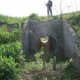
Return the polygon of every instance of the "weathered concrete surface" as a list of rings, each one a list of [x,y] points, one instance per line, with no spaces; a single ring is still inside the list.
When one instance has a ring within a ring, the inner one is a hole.
[[[76,68],[79,70],[80,70],[80,52],[79,54],[73,57],[73,64],[75,67]]]
[[[64,51],[65,57],[70,58],[74,59],[73,60],[73,64],[76,68],[80,70],[80,51],[78,47],[79,41],[78,43],[78,39],[74,31],[68,23],[64,22],[63,23],[63,31],[64,45]]]
[[[41,42],[40,39],[40,37],[44,36],[48,36],[49,37],[49,41],[47,42],[45,46],[47,50],[49,52],[53,54],[58,55],[64,56],[68,58],[73,58],[74,60],[74,64],[74,65],[78,65],[79,66],[74,66],[77,67],[79,70],[80,66],[79,67],[80,63],[79,65],[80,60],[79,58],[80,58],[79,56],[74,57],[76,56],[74,55],[76,55],[80,52],[77,53],[78,49],[77,44],[78,39],[77,41],[77,37],[74,31],[71,27],[66,21],[60,20],[56,20],[52,21],[54,20],[51,20],[47,21],[41,21],[43,22],[39,21],[29,21],[29,22],[24,24],[24,28],[23,41],[23,50],[26,55],[33,56],[35,52],[39,51],[42,46],[44,46]],[[77,61],[77,64],[75,64],[76,63]]]
[[[47,36],[52,39],[51,43],[52,42],[51,44],[49,43],[46,44],[50,44],[50,46],[53,45],[51,46],[55,45],[54,48],[55,48],[55,52],[57,52],[63,48],[63,27],[62,29],[63,25],[62,27],[62,21],[49,21],[39,22],[35,21],[31,21],[29,22],[28,22],[27,26],[26,23],[24,27],[25,27],[24,31],[25,29],[24,33],[23,44],[25,45],[23,45],[25,49],[24,50],[25,53],[29,52],[30,53],[33,49],[35,52],[39,51],[39,50],[41,47],[42,46],[40,41],[40,37],[43,36]]]
[[[63,32],[64,44],[64,48],[65,56],[69,58],[73,57],[75,53],[76,55],[78,49],[78,47],[77,49],[78,41],[77,37],[74,31],[69,24],[63,21]]]

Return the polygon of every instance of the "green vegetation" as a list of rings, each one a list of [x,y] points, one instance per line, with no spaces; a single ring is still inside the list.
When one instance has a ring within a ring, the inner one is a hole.
[[[17,65],[13,58],[11,57],[7,58],[2,56],[0,52],[0,80],[14,80],[18,77],[16,77],[17,73],[19,73],[18,67],[17,69],[16,66]]]
[[[18,18],[20,17],[16,18],[18,17],[12,17],[1,15],[0,16],[0,21],[3,21],[7,23],[21,23],[23,19],[24,18]]]
[[[76,73],[75,69],[72,65],[72,61],[74,60],[70,59],[70,60],[65,59],[61,60],[60,58],[55,56],[52,58],[50,58],[49,62],[45,62],[44,59],[45,58],[41,56],[45,56],[46,53],[44,53],[44,50],[42,50],[36,54],[35,55],[36,61],[26,62],[24,71],[25,73],[23,74],[28,74],[26,75],[30,77],[28,79],[35,80],[39,79],[37,80],[74,80],[75,78]]]
[[[32,13],[28,18],[28,20],[39,20],[38,14],[37,16],[35,13]]]
[[[0,44],[4,44],[12,42],[19,41],[21,36],[19,35],[21,32],[21,30],[15,29],[14,31],[10,32],[4,30],[0,28]]]
[[[8,22],[6,22],[6,23],[0,26],[0,80],[18,80],[19,79],[20,80],[20,77],[19,77],[21,70],[21,65],[23,65],[24,60],[24,56],[22,51],[21,36],[22,30],[18,29],[20,28],[15,28],[13,25],[13,28],[7,25]],[[6,21],[7,19],[7,17],[2,18]],[[1,17],[3,17],[2,15]]]
[[[72,65],[72,61],[74,60],[70,59],[70,60],[54,56],[53,57],[49,59],[47,55],[46,54],[46,59],[45,57],[44,59],[45,55],[44,49],[42,49],[38,52],[37,53],[36,55],[35,53],[35,60],[31,61],[33,60],[29,61],[25,60],[22,48],[22,44],[21,37],[22,31],[21,26],[18,25],[21,25],[27,18],[27,22],[29,20],[40,20],[38,21],[53,19],[60,19],[60,15],[51,17],[48,17],[44,16],[40,17],[34,13],[32,14],[28,17],[19,18],[15,17],[11,17],[0,15],[0,80],[23,80],[23,78],[26,78],[28,80],[75,80],[75,79],[77,80],[78,77],[75,77],[79,74],[80,75],[79,71],[77,71]],[[62,16],[64,20],[68,21],[76,33],[79,39],[80,42],[80,12],[75,12],[77,13],[63,14],[63,16]],[[17,22],[18,26],[16,27],[15,25]]]

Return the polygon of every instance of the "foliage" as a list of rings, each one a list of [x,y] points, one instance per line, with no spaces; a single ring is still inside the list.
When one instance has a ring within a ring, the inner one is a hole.
[[[16,64],[14,60],[11,56],[9,58],[3,57],[2,56],[1,52],[0,54],[0,80],[16,80],[18,78],[17,75],[19,73],[19,69],[17,67],[16,69]]]
[[[59,60],[59,62],[56,60],[60,58],[56,58],[56,56],[55,55],[52,59],[51,57],[49,62],[44,62],[47,60],[43,60],[42,57],[43,54],[47,54],[43,52],[45,51],[42,51],[42,50],[36,54],[35,55],[35,61],[27,62],[25,66],[25,70],[28,77],[29,75],[29,79],[27,80],[31,79],[29,80],[38,80],[36,79],[41,80],[73,80],[75,76],[75,70],[72,65],[72,61],[74,61],[72,59],[68,60],[65,59],[64,61],[60,60],[62,61]]]
[[[37,16],[35,13],[33,13],[27,18],[30,20],[39,20],[38,14]]]
[[[22,47],[20,42],[17,41],[15,42],[3,45],[0,46],[0,51],[2,54],[2,56],[6,56],[7,58],[11,56],[12,56],[16,63],[21,64],[22,64],[23,60],[24,62],[24,57],[21,51]]]
[[[73,25],[77,25],[75,24],[79,25],[80,23],[80,15],[75,15],[77,16],[72,16],[66,20],[71,21],[69,22]]]
[[[21,36],[20,33],[21,35],[21,30],[15,29],[14,31],[10,32],[0,29],[0,44],[5,44],[10,42],[14,42],[18,40],[19,41]]]
[[[12,17],[8,16],[0,15],[0,21],[2,21],[8,24],[9,22],[9,24],[14,23],[16,23],[20,24],[22,22],[23,18],[17,17]]]

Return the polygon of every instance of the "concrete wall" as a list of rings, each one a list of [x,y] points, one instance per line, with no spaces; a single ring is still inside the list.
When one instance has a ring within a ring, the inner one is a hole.
[[[39,39],[40,37],[45,35],[48,36],[52,37],[55,41],[56,42],[56,46],[55,46],[57,51],[59,52],[63,47],[63,34],[62,36],[63,32],[63,28],[62,21],[60,20],[57,21],[57,20],[52,21],[54,20],[48,20],[50,21],[29,21],[28,23],[26,22],[23,27],[24,27],[23,42],[23,49],[25,54],[32,54],[30,52],[31,50],[35,51],[35,52],[39,50],[39,46],[38,48],[39,43]]]
[[[73,64],[76,69],[80,70],[80,54],[79,56],[80,52],[78,55],[73,58]]]
[[[77,43],[78,41],[77,37],[74,31],[69,24],[65,21],[60,20],[56,20],[52,21],[54,20],[50,20],[48,21],[30,21],[27,23],[25,23],[24,27],[23,42],[23,49],[25,54],[28,55],[34,55],[33,51],[35,52],[39,50],[39,46],[40,40],[39,40],[41,36],[48,36],[52,37],[53,41],[57,42],[56,43],[55,47],[57,51],[57,55],[61,55],[61,57],[63,52],[63,56],[64,56],[68,58],[73,58],[74,62],[73,62],[75,67],[78,69],[80,69],[80,50],[79,52],[77,45],[79,44]]]
[[[63,34],[64,42],[64,46],[65,56],[69,58],[73,57],[77,52],[77,37],[74,31],[69,24],[64,21],[63,22]]]
[[[32,32],[32,45],[36,51],[38,47],[36,45],[38,41],[38,39],[41,38],[39,37],[44,35],[51,36],[56,39],[59,45],[60,48],[62,46],[60,45],[62,42],[62,28],[61,24],[62,26],[61,21],[44,21],[46,22],[41,22],[39,23],[38,21],[38,25],[33,25],[30,29]]]
[[[80,70],[80,51],[78,47],[78,40],[77,36],[74,31],[69,24],[64,21],[63,22],[63,33],[64,43],[64,47],[65,57],[70,58],[74,59],[73,60],[73,64],[76,69]]]

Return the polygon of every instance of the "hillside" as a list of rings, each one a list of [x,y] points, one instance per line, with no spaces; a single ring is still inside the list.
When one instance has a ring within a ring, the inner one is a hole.
[[[72,64],[72,61],[74,60],[70,59],[62,58],[54,56],[55,57],[51,58],[49,62],[45,62],[44,56],[45,58],[44,50],[45,52],[44,48],[41,48],[41,50],[35,54],[35,60],[30,60],[29,62],[28,57],[26,61],[25,59],[25,55],[23,54],[22,39],[22,35],[23,31],[22,26],[25,20],[34,20],[34,19],[43,21],[45,20],[54,19],[52,20],[56,19],[57,20],[61,18],[61,15],[53,16],[53,18],[51,17],[43,16],[39,16],[35,14],[31,14],[30,16],[26,17],[12,17],[8,16],[0,15],[0,80],[27,80],[25,79],[30,80],[79,80],[80,78],[80,71],[74,68]],[[80,43],[80,10],[79,12],[67,13],[62,15],[62,19],[67,21],[72,27],[77,35],[77,36],[79,40]],[[79,43],[79,47],[80,49],[80,45]]]

